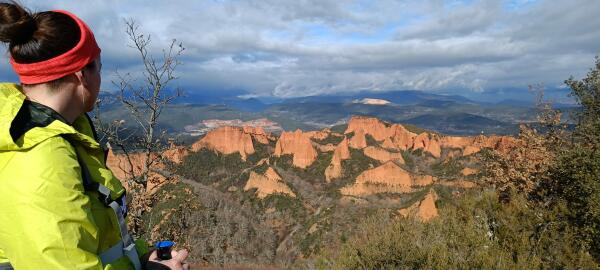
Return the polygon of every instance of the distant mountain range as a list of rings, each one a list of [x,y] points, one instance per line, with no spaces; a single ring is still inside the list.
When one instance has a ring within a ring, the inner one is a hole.
[[[188,93],[166,108],[162,115],[160,126],[171,132],[182,132],[185,125],[193,125],[203,120],[214,119],[228,120],[237,119],[245,121],[261,118],[266,118],[278,123],[286,130],[300,128],[304,130],[313,130],[344,123],[353,115],[373,116],[388,121],[411,124],[446,134],[463,135],[484,134],[515,134],[519,123],[536,121],[536,110],[533,103],[511,99],[501,100],[495,103],[475,101],[459,95],[445,95],[416,91],[363,92],[348,94],[312,96],[282,99],[249,96],[240,91],[221,93],[217,91]],[[118,100],[114,94],[103,92],[100,96],[105,116],[111,119],[129,119],[127,113],[119,104]],[[565,111],[570,111],[575,108],[567,104],[557,104],[554,106]],[[374,100],[381,100],[374,104],[369,104]],[[356,102],[366,100],[371,102]]]

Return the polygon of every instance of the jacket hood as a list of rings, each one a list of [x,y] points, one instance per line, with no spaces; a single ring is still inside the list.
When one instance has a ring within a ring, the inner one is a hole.
[[[43,128],[35,127],[29,130],[15,141],[10,134],[10,129],[15,119],[25,100],[25,96],[21,91],[18,85],[11,83],[0,83],[0,151],[23,150],[29,149],[51,137],[66,135],[71,137],[79,141],[85,146],[95,148],[100,148],[99,144],[92,138],[92,128],[85,116],[80,116],[72,126],[58,120],[54,120],[50,124]]]

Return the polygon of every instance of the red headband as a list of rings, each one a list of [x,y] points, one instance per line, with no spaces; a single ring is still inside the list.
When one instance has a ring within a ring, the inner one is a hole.
[[[96,59],[100,54],[100,49],[97,44],[93,34],[89,27],[79,18],[73,14],[69,12],[61,10],[54,10],[53,12],[61,13],[69,16],[76,22],[81,32],[80,39],[77,45],[65,53],[50,59],[43,61],[34,63],[22,64],[18,63],[11,57],[10,62],[13,68],[20,78],[21,83],[26,84],[37,84],[52,81],[81,70],[88,64]]]

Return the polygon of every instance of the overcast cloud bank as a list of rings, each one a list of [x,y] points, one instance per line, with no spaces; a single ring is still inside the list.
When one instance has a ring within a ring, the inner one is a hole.
[[[600,53],[600,1],[591,0],[535,1],[516,0],[510,1],[403,1],[277,0],[255,1],[116,1],[27,1],[23,3],[34,10],[65,9],[73,11],[86,20],[95,32],[103,51],[105,88],[110,88],[114,70],[135,72],[141,70],[133,49],[128,48],[123,22],[126,17],[138,20],[143,31],[151,34],[157,51],[175,38],[183,42],[186,48],[179,83],[188,91],[240,89],[254,95],[269,95],[288,97],[368,90],[377,91],[410,89],[459,94],[473,97],[501,93],[506,89],[526,91],[528,84],[543,83],[551,89],[561,89],[563,81],[571,75],[582,77],[593,63],[594,56]],[[3,80],[16,80],[5,60],[0,66]]]

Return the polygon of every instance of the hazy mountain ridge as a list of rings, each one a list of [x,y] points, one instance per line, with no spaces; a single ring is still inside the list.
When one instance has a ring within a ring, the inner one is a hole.
[[[387,121],[412,124],[443,133],[459,135],[494,134],[515,134],[518,124],[535,122],[537,110],[523,102],[511,101],[501,101],[496,104],[476,102],[461,96],[432,94],[419,91],[394,91],[378,93],[366,92],[349,95],[330,95],[271,100],[267,103],[261,101],[259,97],[243,98],[225,95],[221,97],[196,94],[180,98],[177,103],[166,106],[158,125],[170,133],[185,135],[185,126],[195,125],[204,120],[216,119],[221,120],[238,120],[247,121],[265,118],[277,123],[285,130],[316,130],[347,122],[352,115],[374,116]],[[119,105],[118,100],[114,94],[105,93],[101,94],[101,112],[107,120],[123,119],[130,124],[135,123],[126,109]],[[389,104],[366,104],[356,100],[388,100]],[[563,111],[572,111],[573,107],[563,107]]]

